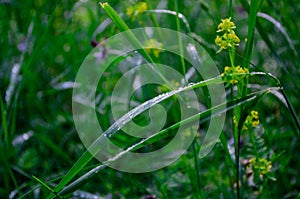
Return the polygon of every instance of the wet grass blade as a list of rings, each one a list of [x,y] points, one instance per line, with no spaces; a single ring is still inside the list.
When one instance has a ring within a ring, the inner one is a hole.
[[[131,151],[135,151],[136,150],[164,139],[169,137],[174,136],[174,132],[172,130],[176,129],[182,125],[188,124],[196,120],[200,119],[200,123],[206,122],[212,118],[243,104],[248,104],[253,102],[257,103],[261,97],[273,90],[279,90],[279,87],[273,87],[257,92],[253,93],[241,99],[236,99],[225,104],[228,105],[224,110],[224,104],[222,104],[192,116],[173,125],[145,139],[144,139],[129,147],[124,151],[109,160],[105,162],[101,165],[94,168],[82,176],[66,187],[59,193],[63,195],[73,192],[87,182],[93,177],[100,171],[107,167],[110,163],[114,161]],[[214,114],[212,115],[212,111]]]
[[[231,17],[232,19],[233,15],[233,9],[232,0],[229,0],[229,17]]]
[[[191,32],[190,26],[186,18],[183,14],[178,12],[178,15],[176,11],[169,10],[163,9],[156,9],[154,10],[146,10],[145,13],[152,13],[167,14],[173,15],[174,16],[179,18],[177,19],[181,19],[181,20],[185,25],[187,31],[190,32]]]
[[[273,24],[279,31],[284,37],[288,43],[290,48],[293,52],[295,56],[298,56],[298,52],[296,50],[293,42],[289,35],[280,22],[275,19],[271,16],[265,13],[259,12],[258,11],[257,16],[266,20]]]
[[[0,136],[1,138],[3,133],[4,140],[6,147],[10,146],[11,143],[10,142],[8,130],[7,119],[7,115],[4,103],[1,97],[0,98],[1,117],[1,126],[2,128],[0,132],[1,132]]]
[[[162,101],[182,92],[190,90],[196,88],[203,87],[208,85],[217,84],[223,83],[221,76],[189,85],[185,87],[180,88],[158,96],[145,102],[127,113],[118,120],[113,124],[90,146],[89,150],[85,152],[69,171],[61,181],[55,188],[54,191],[57,192],[61,191],[63,188],[65,186],[88,164],[93,157],[90,153],[91,152],[95,154],[102,149],[98,146],[102,146],[103,138],[105,136],[109,137],[113,135],[121,128],[135,117],[146,110],[161,102]],[[49,199],[54,196],[50,194]]]
[[[64,198],[62,197],[58,194],[49,186],[41,180],[38,178],[34,176],[31,177],[38,182],[44,187],[54,194],[56,194],[54,195],[58,198]]]
[[[184,79],[186,83],[188,82],[186,78],[186,69],[185,62],[183,54],[183,49],[182,42],[180,34],[182,33],[180,33],[181,31],[181,27],[179,19],[178,4],[178,0],[175,0],[175,4],[176,16],[176,25],[178,37],[178,41],[180,53],[180,57],[182,69],[182,72],[185,78],[186,79]]]
[[[256,23],[256,17],[258,10],[258,0],[252,0],[251,3],[249,12],[248,27],[248,31],[246,47],[244,55],[244,58],[247,60],[251,60],[251,57],[253,45],[253,39]],[[250,66],[248,62],[244,61],[242,66],[249,69]],[[248,4],[246,1],[247,0],[241,0],[241,1],[243,5]]]
[[[284,89],[282,89],[281,92],[284,98],[288,108],[290,112],[291,113],[297,127],[298,131],[297,137],[298,136],[300,135],[300,122],[295,111],[293,107],[289,101]]]
[[[165,78],[159,70],[159,69],[155,64],[155,63],[151,57],[148,53],[144,48],[143,46],[135,36],[127,25],[113,8],[107,3],[100,3],[101,6],[107,14],[108,16],[117,27],[120,31],[125,32],[128,37],[128,38],[130,41],[141,55],[150,63],[150,67],[165,81],[170,88],[172,88],[172,84]]]
[[[69,171],[57,186],[54,190],[59,193],[90,161],[93,157],[89,152],[95,154],[101,150],[100,146],[104,146],[103,139],[104,136],[109,137],[115,135],[123,126],[129,122],[135,117],[140,114],[162,101],[167,99],[177,94],[193,89],[207,86],[217,84],[223,83],[223,79],[219,76],[214,78],[203,81],[196,83],[189,84],[189,85],[163,94],[149,100],[143,103],[130,111],[120,118],[105,131],[90,147],[79,159]],[[172,129],[177,128],[179,124],[180,126],[200,117],[197,115],[181,122],[170,127]],[[250,73],[250,75],[267,75],[261,72],[257,73]],[[158,136],[150,139],[162,139]],[[209,114],[212,112],[210,111],[201,114]],[[223,104],[218,107],[214,107],[220,109],[223,105]],[[228,104],[230,105],[235,107],[235,105]],[[161,133],[166,133],[163,130]],[[170,129],[165,130],[169,132]],[[49,195],[52,197],[54,195]]]
[[[88,163],[92,160],[93,156],[88,152],[90,151],[86,151],[73,166],[59,183],[54,189],[54,193],[55,191],[56,193],[60,191],[76,176],[87,164]],[[47,198],[52,198],[55,196],[52,192]]]
[[[282,61],[279,57],[279,56],[276,51],[276,49],[270,39],[266,32],[259,21],[257,21],[256,24],[256,28],[258,31],[263,40],[266,44],[276,59],[281,63],[282,63]],[[241,3],[244,9],[249,13],[250,11],[250,7],[247,1],[245,0],[240,0]],[[244,62],[242,63],[249,62],[251,61],[245,57],[244,58]]]

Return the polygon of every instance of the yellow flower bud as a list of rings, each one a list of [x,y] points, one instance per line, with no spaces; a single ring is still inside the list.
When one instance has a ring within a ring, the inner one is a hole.
[[[144,45],[145,46],[145,50],[149,53],[153,53],[155,57],[159,57],[159,52],[160,54],[161,49],[163,46],[163,44],[154,39],[149,39],[151,40],[146,41]]]
[[[217,35],[215,42],[217,46],[220,46],[220,50],[218,52],[222,51],[221,50],[236,46],[239,46],[240,39],[238,37],[235,33],[233,29],[237,28],[236,27],[234,23],[230,21],[232,19],[230,18],[225,18],[227,19],[222,19],[222,22],[218,25],[218,29],[217,32],[223,32],[225,33],[221,36]]]
[[[248,73],[248,69],[244,69],[239,66],[231,67],[226,66],[224,69],[224,72],[220,75],[223,76],[224,82],[227,82],[231,84],[236,84],[245,77],[245,73]]]
[[[229,31],[236,28],[235,24],[233,24],[235,23],[231,21],[231,18],[224,18],[226,19],[222,19],[220,24],[218,26],[218,31],[216,32]]]
[[[137,15],[143,13],[146,9],[147,11],[147,3],[143,2],[140,2],[136,4],[136,5],[128,7],[126,10],[126,14],[128,17],[133,19],[134,20]]]

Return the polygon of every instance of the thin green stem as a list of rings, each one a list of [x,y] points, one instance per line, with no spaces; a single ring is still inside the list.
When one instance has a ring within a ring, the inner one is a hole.
[[[233,7],[232,0],[229,0],[229,15],[232,19],[233,15]]]
[[[153,70],[153,71],[157,73],[170,88],[172,88],[172,86],[171,84],[162,74],[159,67],[157,67],[157,66],[151,57],[148,53],[143,47],[143,46],[131,30],[118,14],[109,4],[110,3],[100,3],[101,6],[104,10],[108,16],[112,21],[118,28],[120,31],[124,31],[130,41],[135,48],[139,50],[136,50],[149,62],[150,66]]]
[[[197,197],[198,195],[200,199],[203,198],[201,188],[200,173],[198,159],[198,157],[196,149],[196,140],[194,140],[192,144],[193,151],[193,155],[195,166],[196,171],[197,185],[198,185],[197,190],[198,194]]]
[[[1,132],[3,132],[4,135],[5,147],[7,151],[10,147],[11,142],[10,142],[8,129],[7,120],[7,115],[4,103],[1,97],[0,98],[0,103],[1,117],[2,121],[1,124],[2,128]],[[2,136],[1,134],[3,133],[1,133],[0,136]]]
[[[154,14],[155,13],[150,12],[150,17],[152,22],[155,28],[156,27],[160,27],[158,22]],[[146,3],[149,10],[152,10],[152,7],[150,2],[148,1],[150,0],[145,0]],[[164,36],[160,30],[158,30],[159,35],[161,39],[164,39]]]
[[[231,157],[228,147],[227,139],[226,138],[224,132],[222,132],[220,136],[220,140],[222,145],[225,152],[226,166],[227,164],[228,170],[228,174],[230,178],[230,179],[232,179],[231,172],[229,171],[234,171],[235,169],[235,164],[232,158]],[[234,183],[232,183],[232,180],[230,180],[230,182],[233,193],[234,195]],[[233,174],[233,179],[235,179],[236,178],[235,173],[236,172],[232,172]]]
[[[239,177],[239,149],[240,137],[240,133],[238,127],[238,122],[240,119],[240,115],[241,111],[240,107],[236,107],[233,111],[232,123],[233,127],[234,144],[235,154],[236,172],[235,172],[237,188],[237,198],[239,199],[240,197]],[[232,67],[235,67],[234,63],[235,59],[235,48],[233,47],[228,49],[228,51],[231,64]],[[231,97],[233,100],[234,96],[234,92],[233,85],[231,85]],[[239,92],[239,85],[237,85],[237,88]]]
[[[239,170],[240,164],[239,160],[240,154],[240,136],[241,134],[239,128],[238,130],[238,136],[237,143],[236,162],[236,166],[237,182],[237,199],[240,199],[240,175]]]
[[[281,92],[284,98],[286,103],[287,103],[288,108],[290,111],[294,120],[298,130],[298,134],[295,135],[299,136],[300,134],[300,122],[295,111],[288,98],[284,89],[282,89]]]
[[[182,69],[182,73],[183,73],[185,78],[184,79],[187,84],[186,75],[186,70],[185,63],[184,59],[183,54],[182,46],[181,33],[180,34],[181,28],[179,19],[178,4],[178,0],[175,0],[175,4],[176,16],[176,22],[178,38],[178,42],[179,46],[181,62]]]
[[[253,130],[253,128],[251,127],[247,128],[249,129],[249,132],[250,140],[253,146],[253,148],[257,158],[261,157],[260,156],[258,152],[257,147],[255,141],[255,136]]]
[[[228,51],[229,55],[230,61],[232,67],[235,67],[235,48],[233,47],[231,49],[230,47]]]

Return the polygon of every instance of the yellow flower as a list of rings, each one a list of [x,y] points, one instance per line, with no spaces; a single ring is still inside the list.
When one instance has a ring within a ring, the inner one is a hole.
[[[260,123],[259,119],[259,115],[257,111],[252,110],[248,116],[247,116],[242,128],[242,130],[248,130],[249,127],[255,127],[259,125]],[[235,115],[233,119],[235,125],[237,125],[238,122],[237,121]]]
[[[245,123],[247,126],[255,127],[259,125],[260,123],[259,119],[259,115],[257,111],[252,110],[248,116],[247,117]]]
[[[227,42],[223,39],[224,38],[217,35],[216,39],[215,40],[216,45],[220,46],[222,50],[223,49],[227,49],[228,45]]]
[[[159,54],[163,45],[161,45],[163,44],[154,39],[151,39],[149,40],[144,43],[145,49],[148,53],[153,53],[155,57],[159,57]]]
[[[238,42],[239,44],[240,40],[237,35],[236,35],[234,31],[230,31],[227,35],[228,40],[235,44],[235,45],[239,45]]]
[[[147,11],[147,4],[145,2],[141,2],[137,4],[137,9],[139,13],[141,13],[145,11],[146,9]]]
[[[252,170],[257,171],[258,171],[260,175],[264,175],[270,172],[271,168],[272,168],[272,164],[271,161],[269,161],[264,158],[252,158],[249,160],[249,164],[248,169],[254,171]]]
[[[132,7],[128,7],[126,10],[126,14],[129,18],[130,17],[133,15],[134,11],[133,7],[131,6]]]
[[[146,9],[147,11],[147,4],[144,2],[140,2],[136,4],[136,5],[128,7],[126,10],[126,14],[128,17],[133,19],[134,20],[137,15],[143,13]]]
[[[239,66],[231,67],[227,66],[224,68],[224,72],[220,75],[223,77],[224,82],[226,82],[230,84],[236,84],[245,77],[245,74],[248,73],[248,69],[246,68],[242,68]]]
[[[221,36],[217,35],[215,42],[217,46],[220,46],[220,50],[218,52],[222,51],[221,50],[236,46],[239,46],[240,39],[239,38],[236,34],[233,29],[237,28],[233,22],[231,22],[231,18],[225,18],[227,19],[222,19],[222,22],[218,25],[218,29],[217,32],[223,32],[225,33]]]
[[[228,32],[231,31],[231,30],[236,28],[235,24],[233,24],[235,23],[231,21],[231,18],[224,18],[226,19],[222,19],[220,25],[219,23],[217,32],[228,31]]]
[[[239,46],[240,39],[238,37],[235,33],[234,31],[229,31],[231,32],[225,33],[221,36],[217,35],[217,36],[215,40],[216,45],[220,46],[222,50],[223,49],[226,49],[230,47]]]

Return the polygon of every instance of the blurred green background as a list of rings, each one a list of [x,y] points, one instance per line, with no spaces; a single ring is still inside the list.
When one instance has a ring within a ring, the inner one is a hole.
[[[101,8],[98,1],[67,1],[55,1],[29,0],[25,1],[9,0],[0,0],[0,92],[1,96],[0,191],[0,198],[44,198],[49,192],[32,179],[32,174],[47,182],[65,174],[85,150],[76,132],[72,117],[72,86],[81,63],[93,48],[93,41],[99,42],[119,32]],[[148,198],[156,196],[158,198],[196,198],[200,191],[203,198],[234,198],[232,184],[225,164],[224,151],[221,144],[217,144],[209,156],[195,163],[192,153],[193,149],[172,166],[155,172],[144,174],[123,173],[107,168],[81,188],[69,198]],[[262,3],[255,33],[252,63],[279,78],[283,85],[290,101],[299,117],[300,113],[300,59],[299,55],[300,43],[300,4],[298,0],[266,0]],[[299,198],[300,182],[299,170],[300,160],[298,153],[300,149],[295,123],[288,109],[275,97],[267,96],[259,106],[262,133],[260,135],[265,149],[272,158],[272,172],[277,181],[266,181],[263,185],[256,187],[244,185],[244,198]],[[185,24],[181,23],[182,31],[194,37],[210,54],[221,71],[229,61],[225,53],[216,54],[218,48],[214,43],[218,22],[229,15],[229,2],[224,0],[183,0],[178,2],[179,12],[184,15],[190,26],[190,31],[185,28]],[[247,35],[248,18],[246,1],[233,1],[233,18],[237,27],[236,31],[242,41],[236,52],[242,55]],[[141,14],[135,21],[126,15],[126,9],[138,1],[108,1],[131,28],[154,26],[148,13]],[[165,14],[155,14],[160,27],[176,30],[176,21],[174,16]],[[174,1],[154,0],[150,2],[152,9],[175,10]],[[262,87],[269,84],[268,80],[263,78],[258,80],[254,79],[253,84]],[[201,187],[198,187],[194,168],[199,167]],[[103,88],[103,93],[107,96],[111,95],[110,85]],[[223,129],[228,130],[230,127],[229,122]],[[95,159],[90,165],[99,163]],[[109,118],[104,125],[109,126]],[[48,184],[54,186],[57,181]],[[226,135],[230,140],[230,134]]]

